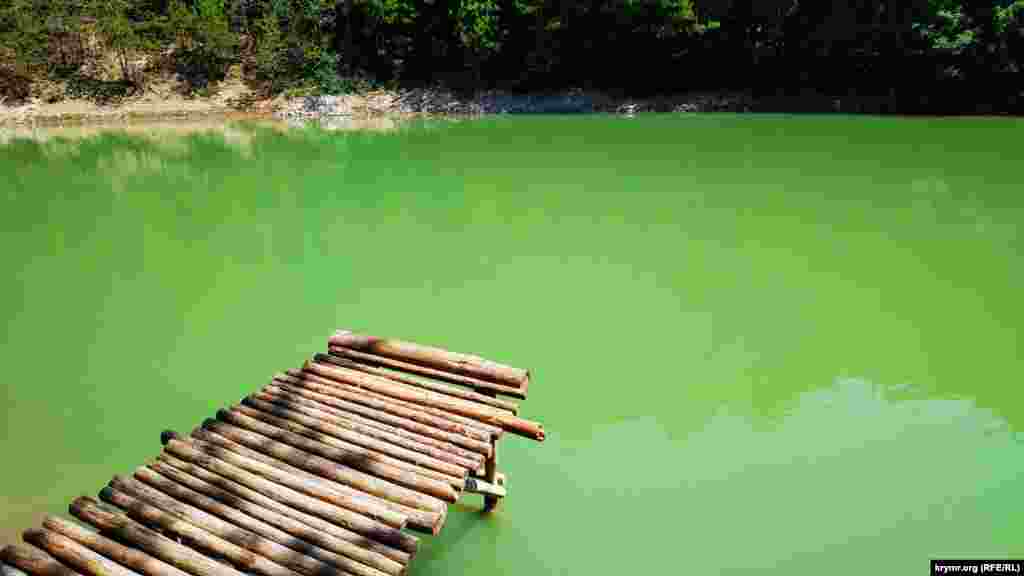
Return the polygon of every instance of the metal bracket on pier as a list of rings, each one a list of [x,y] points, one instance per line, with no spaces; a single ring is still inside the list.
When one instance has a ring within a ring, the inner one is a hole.
[[[503,498],[507,496],[507,490],[504,486],[505,477],[504,474],[499,474],[496,483],[491,483],[478,478],[470,477],[466,479],[465,488],[466,493],[482,494],[486,496],[493,496],[499,498]]]

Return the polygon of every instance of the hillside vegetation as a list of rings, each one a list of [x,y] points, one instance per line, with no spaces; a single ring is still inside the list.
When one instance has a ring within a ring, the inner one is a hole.
[[[641,96],[701,90],[742,90],[764,97],[800,93],[909,99],[954,108],[1012,108],[1024,101],[1024,1],[940,0],[873,0],[868,2],[771,0],[603,0],[591,2],[540,0],[82,0],[4,0],[0,7],[0,98],[11,103],[34,97],[49,101],[80,97],[111,103],[172,77],[184,96],[208,96],[231,72],[257,95],[338,94],[401,86],[440,86],[465,93],[484,90],[541,91],[575,88]]]

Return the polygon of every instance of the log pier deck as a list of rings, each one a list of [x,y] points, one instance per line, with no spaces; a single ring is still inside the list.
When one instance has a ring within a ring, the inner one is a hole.
[[[474,356],[418,344],[339,330],[328,339],[327,353],[316,354],[300,368],[276,374],[266,386],[216,414],[186,436],[168,430],[160,434],[164,452],[128,476],[116,476],[98,493],[99,500],[82,495],[68,509],[78,522],[47,515],[41,527],[24,531],[24,542],[0,549],[0,576],[242,576],[404,576],[420,541],[410,531],[439,535],[451,504],[468,494],[482,494],[484,512],[493,512],[507,495],[506,476],[498,470],[498,442],[505,432],[543,442],[544,426],[519,416],[519,403],[502,398],[526,399],[530,372]]]

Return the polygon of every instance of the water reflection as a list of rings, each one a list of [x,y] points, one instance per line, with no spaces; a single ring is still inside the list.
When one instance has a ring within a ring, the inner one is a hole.
[[[334,116],[320,119],[296,119],[280,120],[264,117],[237,119],[214,118],[179,120],[156,120],[82,123],[78,124],[36,124],[0,126],[0,147],[18,141],[28,141],[43,143],[58,139],[79,140],[109,134],[128,135],[146,141],[169,142],[173,140],[185,142],[181,137],[199,134],[220,134],[230,143],[243,134],[250,134],[257,128],[267,129],[279,132],[310,129],[331,132],[366,132],[389,133],[408,127],[427,129],[464,121],[457,118],[432,119],[428,120],[409,118],[385,117]]]
[[[241,133],[250,132],[255,128],[264,128],[281,130],[287,128],[287,123],[263,118],[256,118],[243,121],[227,121],[223,119],[213,119],[169,120],[151,120],[136,122],[103,122],[72,124],[38,124],[6,126],[0,126],[0,145],[6,145],[19,140],[24,140],[42,143],[58,138],[73,140],[79,140],[107,134],[117,134],[128,135],[144,141],[167,141],[190,135],[211,133],[224,135],[227,140],[233,140]]]
[[[933,556],[967,554],[1001,557],[1021,549],[1006,533],[978,529],[1018,521],[1024,505],[1012,495],[1024,471],[1024,445],[1004,420],[968,399],[929,398],[907,386],[887,387],[856,379],[842,379],[829,387],[800,395],[782,417],[765,418],[724,407],[709,416],[702,430],[672,441],[673,412],[625,421],[596,430],[590,439],[575,441],[550,440],[542,449],[518,452],[510,470],[531,470],[515,480],[514,490],[530,493],[530,500],[511,500],[516,530],[501,528],[501,549],[532,559],[518,568],[526,573],[575,573],[618,574],[642,570],[686,568],[705,575],[748,569],[780,569],[789,574],[820,574],[823,563],[841,567],[828,573],[853,573],[868,560],[886,563],[885,573],[915,573]],[[441,573],[436,567],[417,574]]]

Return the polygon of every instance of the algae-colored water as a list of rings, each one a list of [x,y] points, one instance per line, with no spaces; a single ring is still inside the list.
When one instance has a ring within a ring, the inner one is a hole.
[[[924,574],[931,557],[1024,557],[1024,392],[1020,332],[1024,324],[1022,121],[712,115],[503,119],[419,125],[384,134],[243,128],[192,136],[97,135],[40,142],[12,141],[0,148],[2,362],[0,440],[0,538],[6,543],[78,494],[89,494],[158,453],[161,429],[187,430],[322,347],[337,326],[432,343],[530,368],[535,376],[523,414],[545,423],[549,439],[542,444],[509,437],[502,448],[511,493],[500,515],[480,518],[472,501],[451,516],[441,537],[427,539],[412,574],[730,574],[753,570],[790,574]]]

